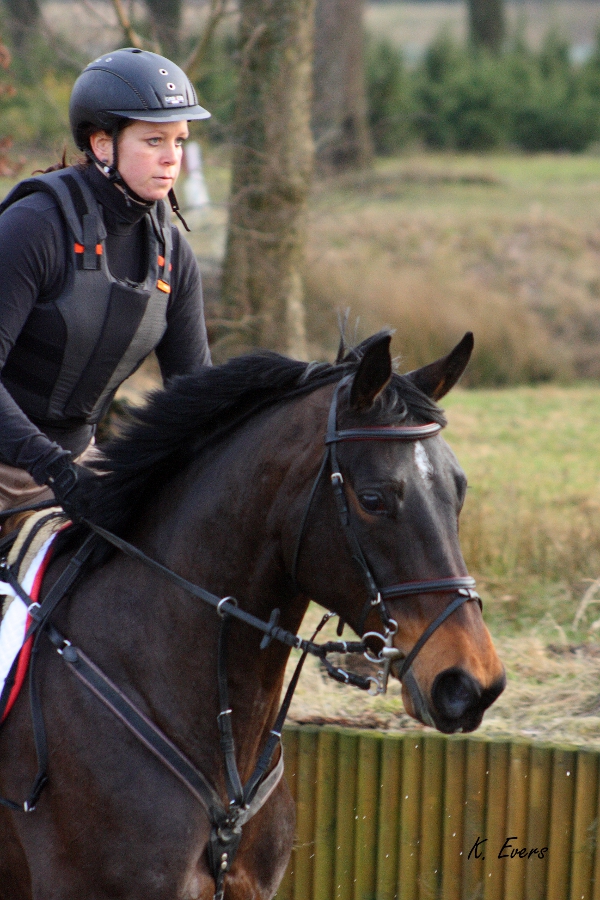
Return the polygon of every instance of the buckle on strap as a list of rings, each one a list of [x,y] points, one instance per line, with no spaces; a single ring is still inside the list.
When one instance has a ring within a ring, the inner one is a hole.
[[[390,625],[386,629],[384,634],[377,632],[368,632],[363,635],[363,641],[369,637],[378,639],[382,641],[381,650],[376,654],[367,648],[364,653],[364,657],[369,661],[379,666],[380,670],[376,678],[369,678],[371,684],[368,693],[374,696],[386,693],[392,664],[403,656],[402,652],[393,646],[393,639],[398,630],[398,625],[395,620],[391,620]]]
[[[241,827],[237,824],[233,824],[226,820],[218,825],[213,825],[207,847],[207,853],[210,872],[215,882],[215,891],[214,896],[215,900],[221,900],[224,895],[224,878],[231,867],[235,858],[242,836]]]

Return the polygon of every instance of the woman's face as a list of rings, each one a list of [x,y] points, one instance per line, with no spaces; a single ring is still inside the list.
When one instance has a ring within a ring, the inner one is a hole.
[[[129,125],[118,135],[118,169],[126,184],[141,198],[148,201],[164,199],[173,186],[179,174],[183,151],[183,143],[189,135],[187,121],[164,123],[145,122],[136,120]],[[102,131],[94,134],[90,139],[91,147],[98,159],[103,162],[112,163],[112,136]]]

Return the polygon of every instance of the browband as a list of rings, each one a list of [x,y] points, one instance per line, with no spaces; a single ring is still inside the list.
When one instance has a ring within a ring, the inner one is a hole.
[[[428,424],[418,425],[368,427],[329,432],[325,438],[325,443],[329,444],[343,441],[374,440],[416,441],[434,436],[440,432],[442,428],[440,424],[433,422]]]

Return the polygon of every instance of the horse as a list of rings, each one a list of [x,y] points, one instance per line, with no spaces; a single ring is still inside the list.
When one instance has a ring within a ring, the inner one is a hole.
[[[267,352],[238,358],[193,376],[183,376],[151,396],[122,435],[106,448],[102,474],[90,483],[90,521],[124,541],[131,552],[95,550],[53,614],[37,645],[35,676],[48,747],[48,781],[33,812],[0,808],[0,900],[188,900],[272,898],[284,873],[294,840],[294,809],[285,779],[272,783],[256,814],[223,837],[198,798],[164,761],[171,751],[181,754],[225,809],[233,802],[221,745],[245,785],[273,732],[291,644],[270,637],[296,635],[310,600],[338,614],[401,681],[403,702],[409,715],[446,733],[474,730],[506,680],[459,548],[458,521],[467,482],[454,454],[439,433],[446,420],[437,403],[460,378],[474,345],[470,333],[444,358],[402,376],[392,369],[389,332],[381,332],[339,355],[335,364],[305,363]],[[0,731],[0,795],[15,798],[26,796],[37,761],[27,694],[22,691]],[[163,755],[155,753],[64,662],[75,647],[118,687],[116,695],[138,711],[141,724],[164,735]],[[43,587],[47,595],[68,566],[71,553],[55,551]],[[211,839],[220,851],[235,829],[238,843],[236,857],[210,861]],[[225,674],[218,672],[222,621],[227,621]],[[219,599],[217,609],[197,596],[202,590]],[[266,623],[261,631],[232,613]],[[281,764],[276,745],[268,775]],[[53,631],[65,636],[60,648],[49,639]],[[217,680],[230,707],[221,709]],[[88,533],[81,522],[73,532]]]

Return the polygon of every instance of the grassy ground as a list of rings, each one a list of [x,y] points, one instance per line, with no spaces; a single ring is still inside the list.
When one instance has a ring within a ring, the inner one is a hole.
[[[523,387],[510,390],[459,391],[444,400],[450,421],[446,435],[468,475],[470,487],[461,522],[461,540],[468,567],[485,580],[492,595],[502,600],[502,620],[515,625],[532,624],[549,608],[546,596],[540,601],[531,598],[532,589],[537,595],[539,585],[560,585],[566,597],[579,598],[585,588],[586,580],[600,575],[600,462],[597,454],[600,437],[600,388],[594,384],[561,388],[557,386]],[[574,614],[563,601],[556,620],[566,627]]]

